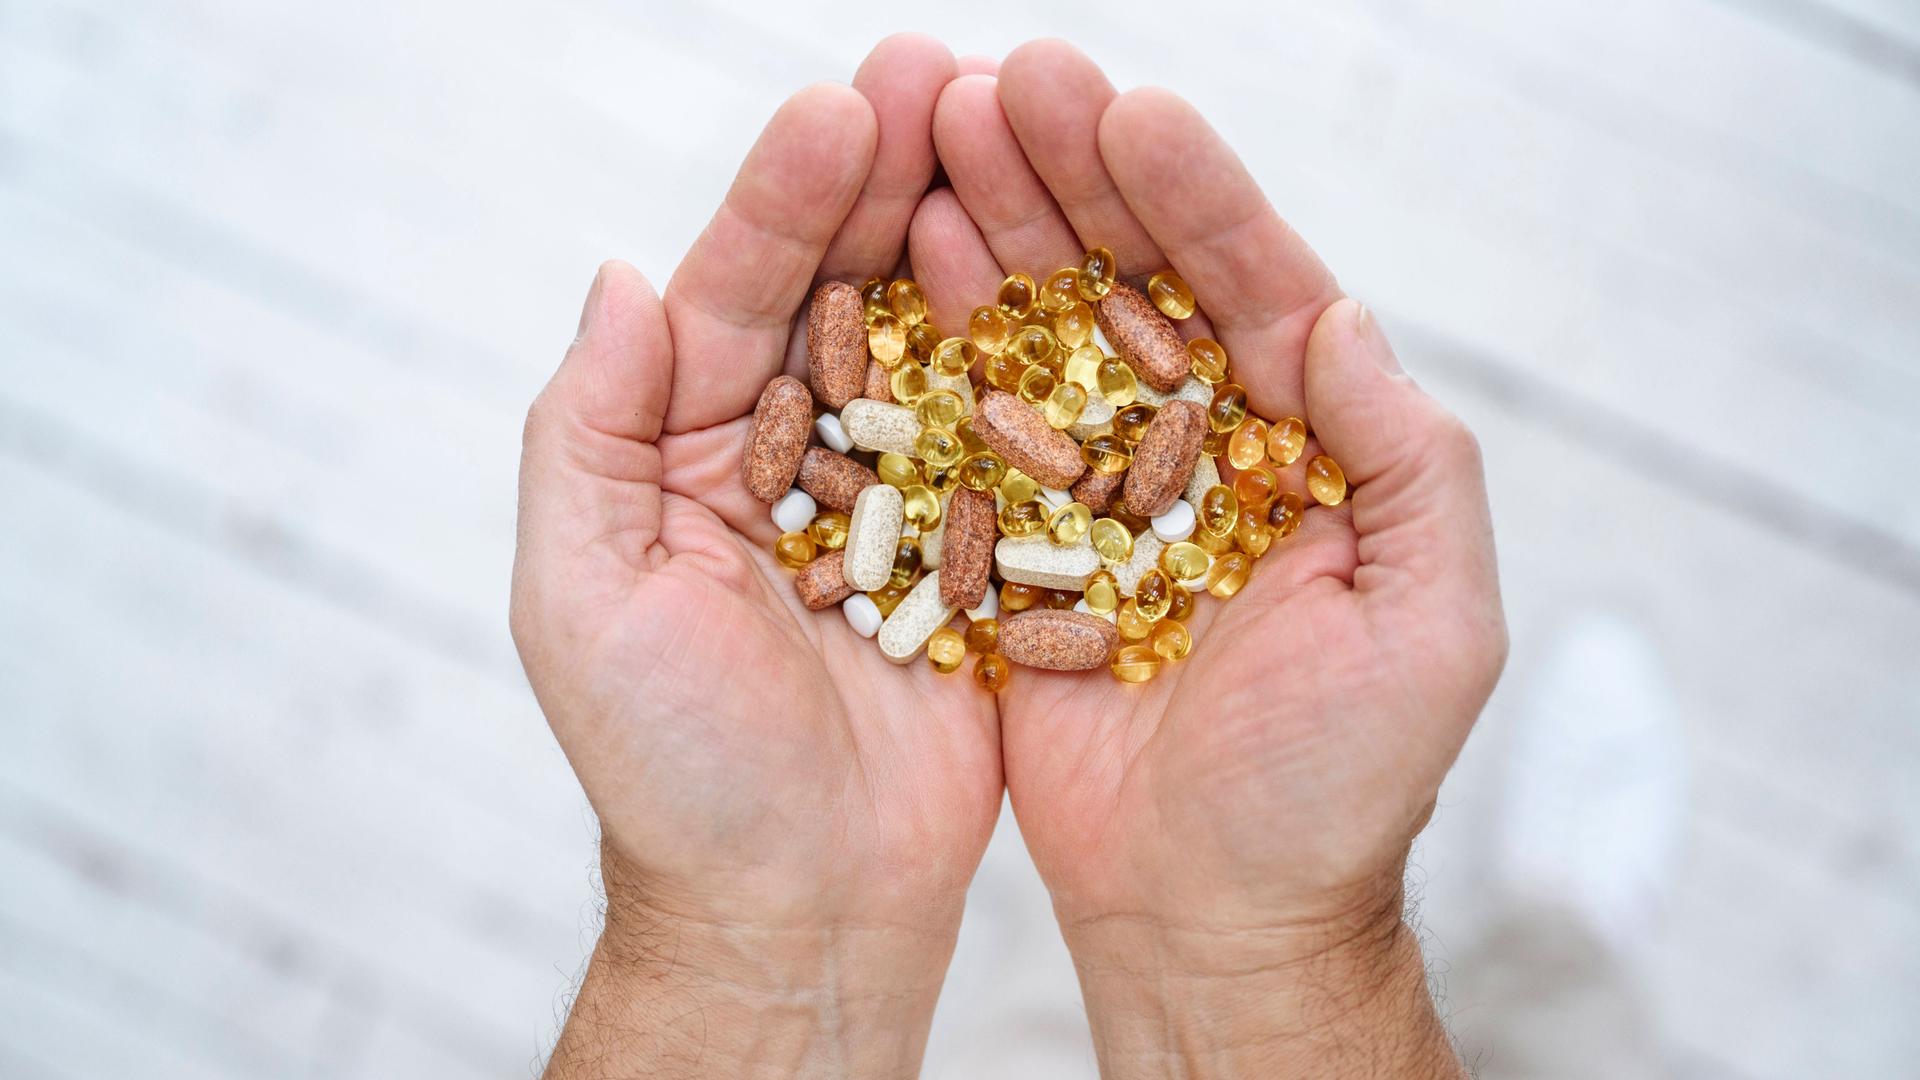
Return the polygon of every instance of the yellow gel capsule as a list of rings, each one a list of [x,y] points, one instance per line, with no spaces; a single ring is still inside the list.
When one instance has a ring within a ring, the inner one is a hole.
[[[889,584],[896,587],[906,587],[912,584],[923,563],[923,554],[917,538],[911,537],[902,537],[897,541],[895,554],[889,577]]]
[[[928,390],[925,369],[915,363],[904,363],[894,369],[889,379],[889,387],[896,402],[911,406]]]
[[[1172,662],[1182,660],[1191,652],[1193,641],[1190,631],[1179,622],[1169,618],[1156,623],[1151,636],[1151,647],[1163,660]]]
[[[1074,304],[1083,302],[1078,289],[1079,270],[1075,267],[1065,267],[1048,276],[1040,290],[1039,305],[1045,311],[1056,314],[1066,310]]]
[[[1161,659],[1152,647],[1141,645],[1125,645],[1116,651],[1109,665],[1116,678],[1123,682],[1134,684],[1144,683],[1152,679],[1159,670]]]
[[[1156,273],[1149,279],[1147,291],[1148,296],[1159,310],[1171,319],[1186,319],[1195,312],[1195,298],[1190,288],[1181,276],[1170,269]]]
[[[1198,338],[1188,343],[1187,349],[1190,361],[1191,375],[1209,385],[1217,385],[1227,380],[1229,364],[1226,352],[1216,341],[1206,338]]]
[[[958,436],[944,428],[928,427],[922,429],[915,442],[915,453],[924,461],[935,466],[945,466],[955,464],[961,459],[963,452]]]
[[[1018,384],[1026,369],[1013,357],[1005,352],[988,358],[984,368],[984,376],[987,383],[994,388],[1010,393],[1017,393]]]
[[[903,490],[907,487],[921,482],[921,476],[918,464],[906,455],[895,453],[882,453],[876,463],[876,471],[884,483]]]
[[[1096,345],[1082,345],[1072,351],[1063,367],[1063,377],[1067,380],[1075,383],[1090,391],[1098,391],[1098,373],[1101,363],[1107,358]]]
[[[1057,508],[1047,520],[1048,535],[1054,544],[1063,546],[1072,545],[1087,535],[1092,523],[1092,514],[1088,507],[1078,502],[1069,502]]]
[[[1037,482],[1017,469],[1009,467],[1006,475],[999,486],[999,493],[1006,502],[1014,503],[1037,500],[1040,488]]]
[[[868,334],[869,349],[874,358],[885,367],[891,367],[900,362],[906,351],[906,325],[889,312],[875,318],[869,325]]]
[[[916,484],[903,489],[903,519],[921,533],[936,529],[941,519],[941,506],[938,492],[928,485]]]
[[[1090,342],[1097,323],[1092,307],[1083,301],[1076,301],[1073,305],[1055,314],[1053,318],[1053,332],[1060,346],[1069,351],[1076,350]]]
[[[1014,582],[1004,582],[1000,591],[1000,607],[1007,611],[1016,612],[1032,609],[1039,602],[1045,590],[1035,586]]]
[[[1132,451],[1118,435],[1108,432],[1094,435],[1083,442],[1081,448],[1083,460],[1097,472],[1110,475],[1123,471],[1131,464]]]
[[[981,306],[973,311],[968,323],[968,336],[978,351],[988,355],[997,355],[1005,349],[1018,325],[1017,321],[1003,309],[995,306]]]
[[[788,569],[797,569],[812,561],[818,552],[815,543],[805,532],[789,532],[781,535],[776,541],[774,548],[777,561]]]
[[[1188,541],[1181,541],[1169,545],[1163,549],[1159,561],[1160,566],[1176,583],[1199,578],[1207,572],[1212,559],[1202,548]]]
[[[1216,459],[1224,455],[1231,432],[1216,432],[1209,429],[1203,436],[1201,452],[1205,456]]]
[[[1308,463],[1306,483],[1310,494],[1322,505],[1333,506],[1340,504],[1347,496],[1347,483],[1343,471],[1335,461],[1326,455],[1318,455]]]
[[[1057,430],[1062,430],[1077,422],[1088,404],[1088,395],[1085,389],[1071,382],[1057,384],[1046,399],[1043,411],[1048,424]]]
[[[1249,416],[1233,431],[1228,440],[1226,458],[1237,469],[1246,469],[1265,461],[1267,456],[1267,423],[1258,417]]]
[[[931,323],[921,322],[910,327],[907,334],[907,354],[917,363],[927,363],[932,357],[934,350],[943,339],[941,333]]]
[[[1243,512],[1248,510],[1263,511],[1269,506],[1278,493],[1278,480],[1276,475],[1269,467],[1258,465],[1237,474],[1234,479],[1234,491]]]
[[[997,651],[1000,629],[1000,625],[997,619],[990,617],[971,620],[964,634],[964,642],[967,649],[973,652],[984,654]]]
[[[1207,590],[1214,596],[1223,600],[1231,598],[1244,586],[1250,575],[1253,560],[1242,552],[1231,552],[1216,559],[1208,575]]]
[[[1089,577],[1083,595],[1089,609],[1097,614],[1104,615],[1113,613],[1118,609],[1121,600],[1116,579],[1110,571],[1103,569],[1096,572]]]
[[[934,371],[949,378],[957,377],[967,372],[978,357],[978,351],[970,340],[965,338],[953,337],[941,340],[932,350],[929,361]]]
[[[927,314],[927,303],[923,290],[912,280],[903,278],[892,281],[887,290],[887,300],[890,311],[899,321],[908,326],[913,326],[924,322]]]
[[[987,452],[990,448],[973,432],[971,415],[967,415],[960,418],[955,424],[953,430],[961,440],[963,448],[970,454]]]
[[[883,617],[891,614],[910,590],[911,585],[895,585],[890,580],[887,585],[866,594],[873,601]]]
[[[1153,622],[1144,618],[1139,612],[1135,599],[1129,598],[1116,610],[1116,625],[1122,640],[1139,641],[1145,640],[1152,634]]]
[[[1239,511],[1239,500],[1232,489],[1223,484],[1215,484],[1206,489],[1200,499],[1197,516],[1201,529],[1216,536],[1230,537],[1236,527]]]
[[[1009,684],[1011,665],[1005,658],[997,653],[980,655],[975,661],[973,676],[978,685],[990,692],[998,693]]]
[[[1045,592],[1042,601],[1046,608],[1058,610],[1067,610],[1072,609],[1080,598],[1080,594],[1065,589],[1050,589]]]
[[[1273,528],[1266,523],[1264,510],[1250,509],[1242,511],[1235,532],[1235,543],[1241,551],[1256,559],[1264,555],[1270,546],[1273,538]]]
[[[1164,571],[1156,567],[1142,574],[1136,586],[1133,601],[1141,617],[1149,622],[1156,622],[1165,616],[1171,608],[1172,599],[1171,590],[1173,583]]]
[[[1217,535],[1203,528],[1196,528],[1189,541],[1200,547],[1211,556],[1217,557],[1235,549],[1231,531],[1225,536]]]
[[[1044,402],[1057,384],[1057,380],[1049,368],[1041,366],[1033,366],[1025,369],[1020,378],[1017,388],[1017,395],[1029,404],[1038,406]]]
[[[1096,247],[1088,250],[1080,267],[1076,285],[1082,299],[1091,303],[1103,299],[1109,292],[1117,277],[1117,261],[1109,248]]]
[[[986,492],[998,487],[1006,475],[1006,466],[1001,458],[990,452],[976,452],[963,459],[959,467],[958,482],[970,490]]]
[[[860,289],[863,306],[863,318],[869,323],[882,314],[892,314],[886,298],[890,285],[886,279],[875,277],[867,280]]]
[[[1116,357],[1104,357],[1095,375],[1099,392],[1107,403],[1118,408],[1133,404],[1138,394],[1138,382],[1132,368]]]
[[[1156,406],[1142,402],[1137,402],[1118,410],[1115,414],[1112,423],[1113,432],[1129,444],[1138,443],[1157,412]]]
[[[1172,620],[1184,623],[1193,611],[1194,599],[1192,592],[1184,586],[1176,582],[1171,587],[1172,601],[1167,615],[1163,621]]]
[[[999,308],[1016,319],[1023,319],[1033,311],[1037,302],[1038,290],[1033,278],[1026,273],[1016,272],[1003,280],[996,294],[996,302]]]
[[[937,630],[927,639],[926,650],[930,665],[940,674],[949,674],[957,670],[963,661],[967,652],[963,635],[948,625]]]
[[[959,483],[959,462],[946,465],[936,465],[929,462],[922,462],[922,472],[923,482],[937,492],[943,493],[951,491]]]
[[[1047,363],[1059,349],[1054,333],[1044,326],[1028,325],[1022,327],[1015,332],[1008,345],[1006,351],[1022,363],[1030,365]]]
[[[999,528],[1003,535],[1015,538],[1032,536],[1047,528],[1049,519],[1045,507],[1035,499],[1009,504],[1001,508],[998,517]]]
[[[840,550],[844,548],[850,524],[850,518],[848,514],[838,511],[826,511],[818,514],[808,526],[807,533],[819,549],[829,551]]]
[[[1304,450],[1307,437],[1307,429],[1304,421],[1297,417],[1287,417],[1275,422],[1268,431],[1266,447],[1267,455],[1275,466],[1284,468],[1296,461]]]
[[[1282,540],[1296,531],[1301,523],[1304,506],[1303,501],[1298,494],[1291,492],[1282,492],[1275,500],[1269,510],[1268,523],[1274,529],[1274,540]]]
[[[1114,564],[1124,563],[1130,558],[1133,550],[1133,534],[1123,525],[1110,517],[1103,517],[1093,522],[1090,531],[1090,544],[1104,561]]]
[[[950,430],[964,413],[965,403],[959,394],[951,390],[939,389],[924,393],[914,404],[916,416],[925,427],[946,429]]]
[[[1239,426],[1247,416],[1247,396],[1243,387],[1234,383],[1225,383],[1217,388],[1208,406],[1207,412],[1210,428],[1216,433],[1229,433]]]

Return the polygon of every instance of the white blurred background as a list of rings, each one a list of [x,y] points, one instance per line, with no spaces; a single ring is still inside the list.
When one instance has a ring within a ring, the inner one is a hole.
[[[0,1077],[518,1077],[538,1069],[593,931],[591,816],[524,685],[504,620],[520,420],[568,339],[596,262],[620,255],[663,284],[777,101],[807,81],[844,78],[883,32],[911,27],[992,56],[1041,33],[1070,36],[1127,85],[1174,85],[1238,144],[1278,206],[1388,325],[1410,370],[1475,425],[1486,447],[1514,645],[1511,664],[1414,859],[1421,921],[1452,1028],[1485,1077],[1920,1077],[1920,247],[1920,7],[1911,0],[1359,0],[1342,4],[962,5],[499,3],[0,0]],[[1072,971],[1008,814],[980,872],[926,1062],[932,1077],[1085,1077],[1094,1070]]]

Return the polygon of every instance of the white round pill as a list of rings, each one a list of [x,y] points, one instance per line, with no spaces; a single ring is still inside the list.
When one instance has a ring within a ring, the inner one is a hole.
[[[1165,543],[1173,543],[1185,540],[1192,535],[1197,520],[1193,506],[1185,500],[1176,500],[1167,511],[1151,519],[1152,532]]]
[[[998,592],[990,583],[984,593],[981,603],[975,608],[967,609],[966,614],[969,619],[996,618],[999,610]]]
[[[814,429],[823,444],[835,451],[843,454],[849,452],[854,445],[846,432],[837,413],[824,413],[815,420]]]
[[[1040,488],[1042,498],[1050,508],[1057,508],[1073,501],[1072,495],[1066,490],[1048,487]]]
[[[804,491],[795,487],[773,505],[771,513],[772,520],[784,532],[791,533],[804,531],[816,515],[817,507],[815,500]]]
[[[871,638],[878,632],[884,620],[877,606],[871,598],[864,593],[855,592],[842,603],[843,612],[850,626],[862,637]]]

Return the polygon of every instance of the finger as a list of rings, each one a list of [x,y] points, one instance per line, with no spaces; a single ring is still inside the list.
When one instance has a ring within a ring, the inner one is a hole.
[[[873,160],[877,135],[873,109],[859,92],[847,86],[820,84],[801,91],[781,106],[750,151],[724,201],[667,286],[665,304],[678,363],[665,425],[669,432],[688,431],[741,416],[750,410],[759,392],[781,366],[794,314],[805,298],[827,248],[860,193]]]
[[[951,189],[938,189],[926,195],[914,215],[909,235],[909,253],[916,278],[927,298],[934,324],[955,335],[964,335],[972,308],[991,302],[1004,275],[982,235]]]
[[[1009,272],[1025,271],[1040,279],[1061,265],[1078,264],[1082,254],[1077,237],[1026,158],[1001,109],[993,77],[962,76],[947,85],[935,110],[934,140],[955,194],[978,226],[999,264]]]
[[[1315,320],[1341,294],[1333,277],[1308,246],[1273,209],[1236,155],[1189,104],[1166,90],[1144,89],[1121,94],[1108,107],[1099,124],[1099,151],[1123,199],[1195,293],[1232,358],[1237,380],[1246,387],[1254,412],[1269,419],[1300,414],[1304,404],[1303,365],[1306,342]]]
[[[997,75],[1000,67],[999,61],[991,57],[978,54],[970,54],[959,58],[956,62],[957,75],[983,75],[992,76]]]
[[[872,165],[861,192],[823,257],[819,277],[857,282],[876,275],[891,276],[901,256],[911,215],[932,179],[936,165],[931,129],[934,107],[942,89],[955,75],[954,57],[942,43],[926,35],[903,33],[889,36],[876,45],[854,76],[853,85],[870,103],[877,121],[877,141]]]

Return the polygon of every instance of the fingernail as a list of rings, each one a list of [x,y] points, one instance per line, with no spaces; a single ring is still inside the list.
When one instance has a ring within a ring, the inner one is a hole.
[[[603,283],[603,271],[597,268],[595,275],[584,303],[579,319],[575,339],[576,343],[585,336],[590,319],[598,309]]]
[[[1359,304],[1355,319],[1355,333],[1364,348],[1380,368],[1390,374],[1397,375],[1402,373],[1403,369],[1372,312],[1365,304]]]

